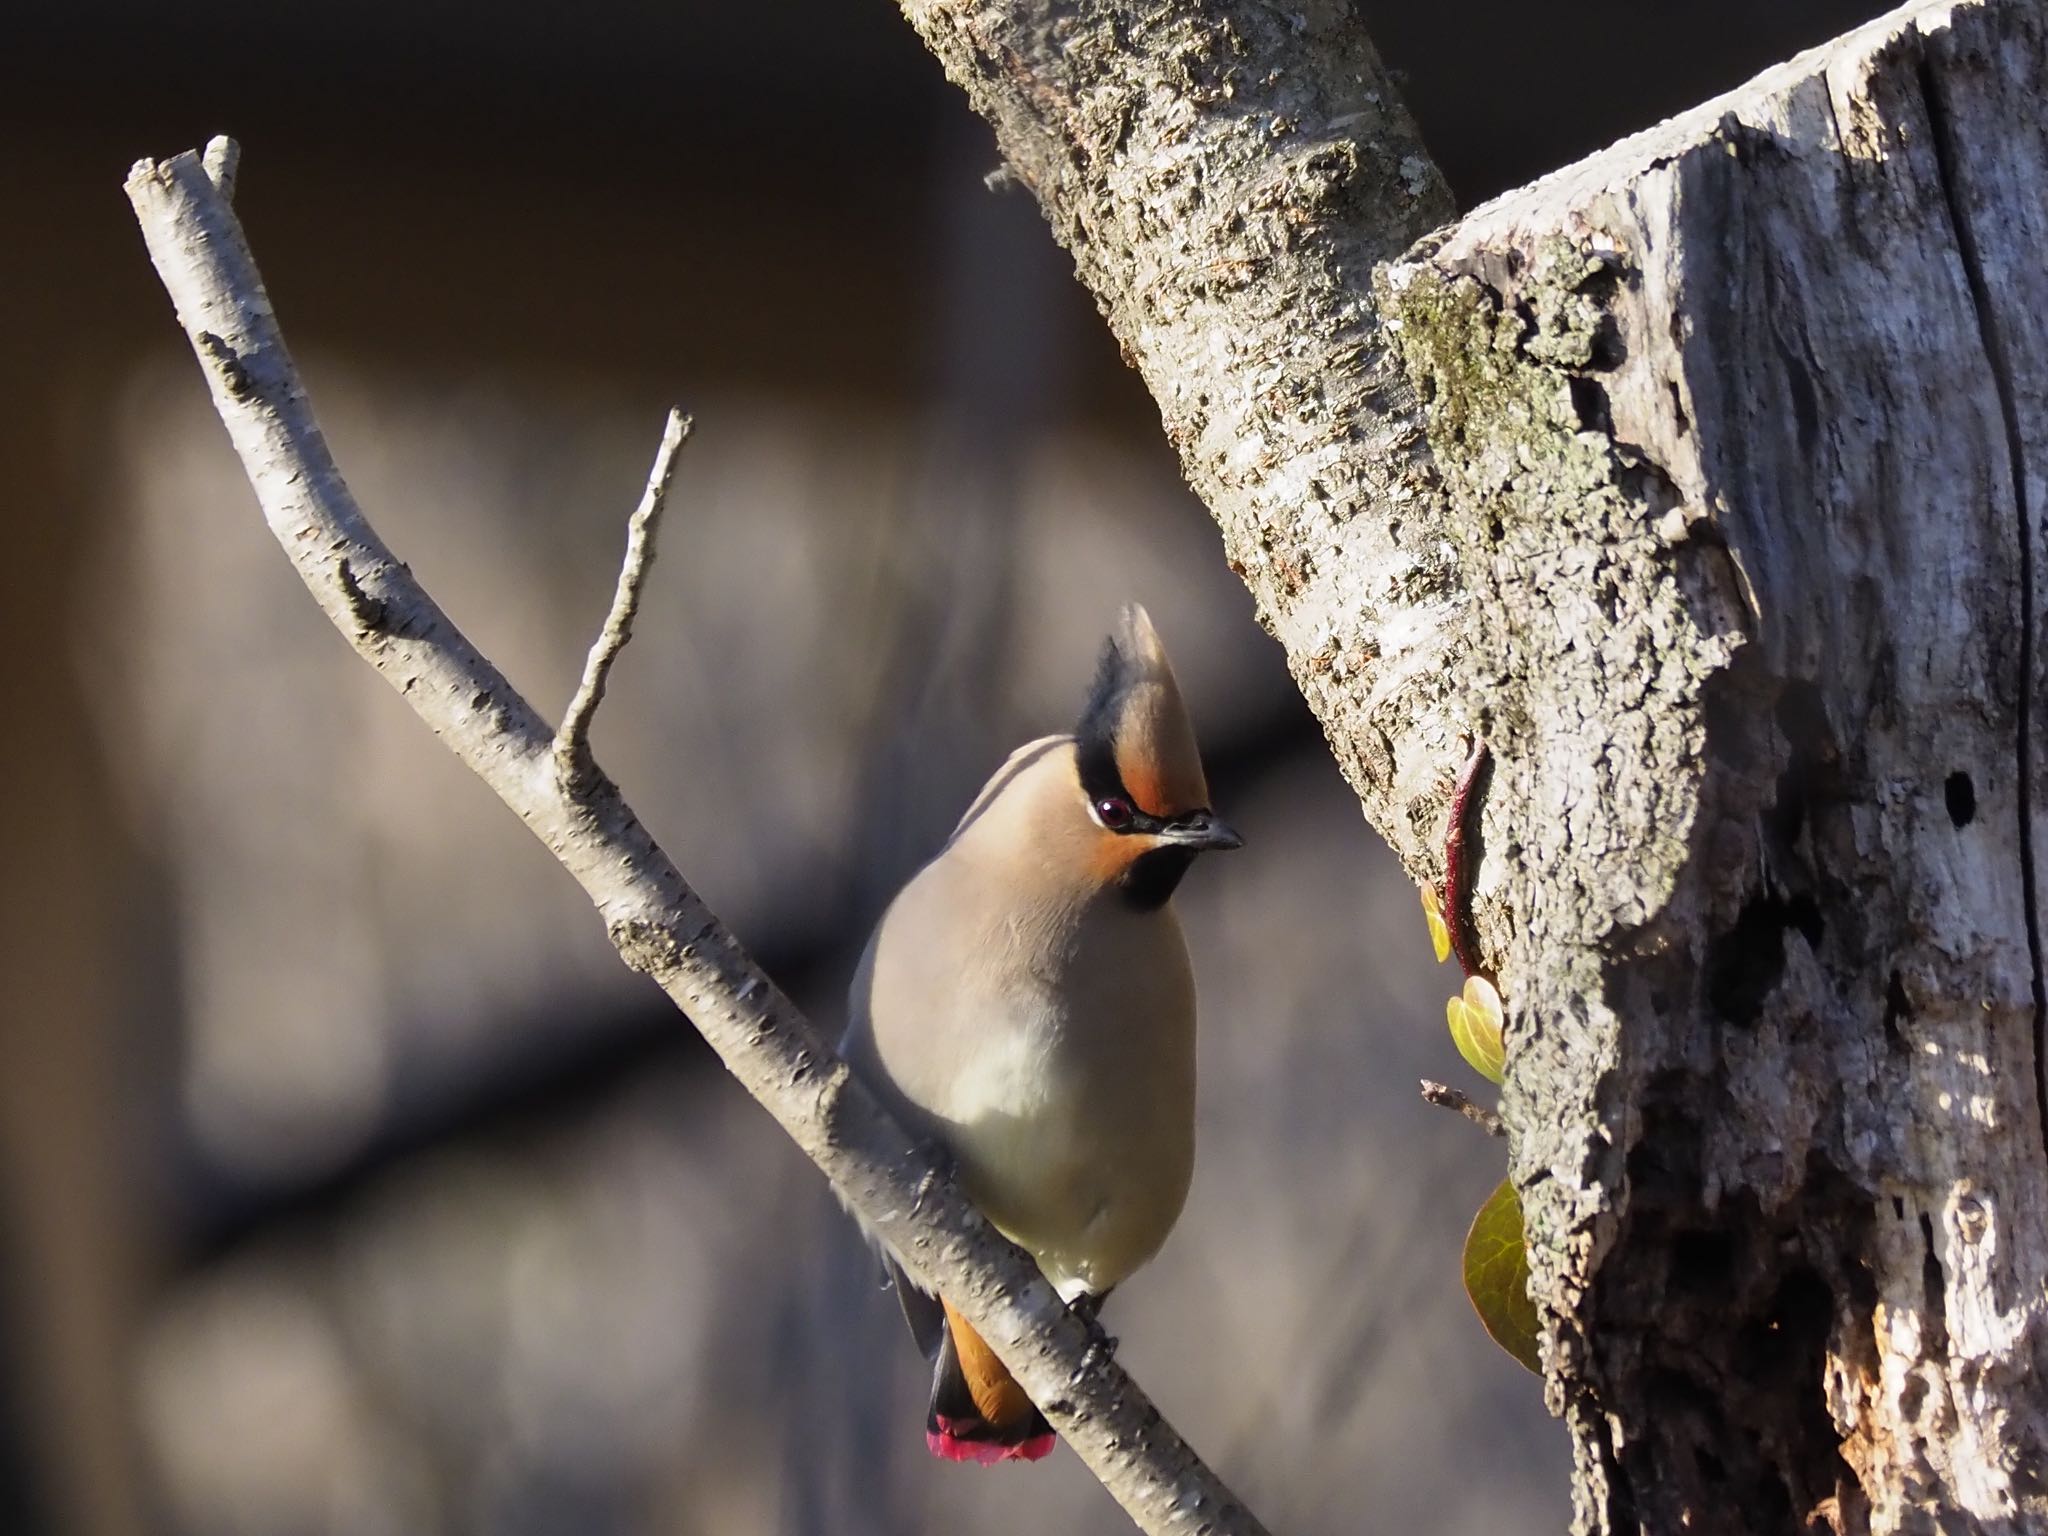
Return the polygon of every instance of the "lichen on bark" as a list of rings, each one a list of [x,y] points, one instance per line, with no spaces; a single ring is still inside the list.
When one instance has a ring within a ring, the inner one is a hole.
[[[1551,1406],[1564,1413],[1586,1368],[1583,1293],[1610,1240],[1621,1153],[1631,1137],[1629,1098],[1619,1092],[1625,1021],[1609,994],[1610,957],[1620,935],[1638,932],[1671,901],[1697,814],[1704,728],[1697,683],[1728,662],[1741,636],[1740,613],[1704,563],[1664,472],[1613,438],[1603,378],[1623,364],[1617,295],[1633,281],[1629,253],[1613,244],[1549,236],[1495,264],[1492,283],[1419,254],[1382,274],[1382,307],[1424,404],[1435,464],[1449,492],[1449,530],[1475,614],[1460,663],[1499,765],[1485,830],[1491,856],[1478,903],[1508,1001],[1515,1070],[1505,1097],[1537,1291],[1551,1302]]]

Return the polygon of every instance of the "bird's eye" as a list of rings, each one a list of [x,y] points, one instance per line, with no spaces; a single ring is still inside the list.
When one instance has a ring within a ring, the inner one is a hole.
[[[1096,814],[1103,825],[1110,830],[1119,831],[1129,826],[1133,818],[1133,808],[1127,800],[1116,796],[1107,796],[1097,801],[1095,806]]]

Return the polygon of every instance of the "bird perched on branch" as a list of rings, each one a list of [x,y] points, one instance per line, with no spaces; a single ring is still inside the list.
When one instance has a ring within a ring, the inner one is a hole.
[[[1031,1253],[1062,1299],[1091,1318],[1110,1290],[1158,1251],[1182,1208],[1192,1172],[1195,1083],[1195,992],[1187,950],[1170,899],[1199,852],[1240,847],[1240,837],[1213,814],[1193,728],[1160,640],[1144,609],[1130,605],[1105,645],[1091,695],[1073,734],[1044,737],[1015,751],[978,795],[942,850],[892,902],[871,940],[854,980],[843,1054],[914,1133],[931,1139],[952,1159],[963,1188],[997,1228]],[[889,1258],[904,1313],[935,1368],[926,1437],[935,1456],[963,1461],[1038,1460],[1055,1442],[1048,1423],[961,1313],[917,1289]]]

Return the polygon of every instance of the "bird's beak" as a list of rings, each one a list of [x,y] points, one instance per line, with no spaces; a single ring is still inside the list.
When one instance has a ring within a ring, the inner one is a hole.
[[[1201,851],[1219,851],[1243,847],[1243,839],[1234,829],[1208,811],[1198,811],[1175,819],[1167,824],[1157,835],[1162,841]]]

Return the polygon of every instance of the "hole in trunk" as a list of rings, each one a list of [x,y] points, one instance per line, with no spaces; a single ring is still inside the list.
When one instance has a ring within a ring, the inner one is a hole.
[[[1814,897],[1803,893],[1785,898],[1762,892],[1746,902],[1733,927],[1716,937],[1710,947],[1707,965],[1708,1000],[1720,1015],[1736,1025],[1753,1025],[1766,999],[1782,977],[1785,963],[1784,931],[1795,928],[1816,952],[1824,935],[1824,921]]]
[[[1973,782],[1966,772],[1959,770],[1950,774],[1945,781],[1944,796],[1949,816],[1954,827],[1961,829],[1973,821],[1976,809],[1976,799]]]
[[[1913,1016],[1900,971],[1894,970],[1890,973],[1882,1022],[1888,1046],[1894,1051],[1904,1053],[1908,1048],[1900,1024]]]

